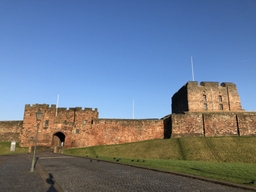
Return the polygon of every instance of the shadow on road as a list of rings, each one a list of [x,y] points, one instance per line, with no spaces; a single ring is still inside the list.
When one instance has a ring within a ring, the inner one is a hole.
[[[46,191],[49,192],[57,192],[57,191],[54,186],[55,181],[54,183],[53,179],[54,177],[53,176],[50,172],[49,174],[49,178],[46,179],[46,181],[49,185],[50,183],[50,188]]]

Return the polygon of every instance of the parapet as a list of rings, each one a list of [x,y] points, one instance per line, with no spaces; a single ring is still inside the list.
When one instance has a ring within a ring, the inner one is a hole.
[[[187,84],[182,87],[187,86],[198,86],[198,82],[196,81],[189,81],[186,83]]]
[[[197,81],[190,81],[184,86],[196,87],[194,86],[198,86],[213,87],[217,87],[221,86],[223,87],[232,86],[236,86],[234,83],[230,82],[222,82],[220,85],[219,82],[204,81],[200,82],[199,86]]]
[[[219,86],[219,82],[208,82],[202,81],[204,82],[200,82],[200,86],[214,87],[218,87]]]
[[[222,82],[221,85],[223,87],[232,86],[236,86],[234,83],[230,82]]]
[[[27,109],[27,110],[31,108],[32,109],[38,108],[49,109],[56,109],[56,105],[54,104],[53,103],[50,107],[49,104],[35,104],[29,105],[31,104],[25,104],[25,109]],[[96,108],[86,108],[82,109],[82,107],[68,108],[66,108],[58,107],[58,110],[61,111],[75,111],[73,110],[78,111],[96,111],[97,113],[98,109]]]

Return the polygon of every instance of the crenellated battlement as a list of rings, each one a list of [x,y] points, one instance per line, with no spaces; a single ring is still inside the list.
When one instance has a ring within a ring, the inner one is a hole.
[[[219,87],[219,85],[220,87],[219,82],[210,82],[202,81],[204,82],[200,82],[200,86],[211,87]]]
[[[52,109],[56,110],[56,105],[54,104],[48,105],[50,104],[25,104],[25,110],[36,109],[40,109],[38,108],[46,110],[48,109]],[[68,108],[58,107],[57,110],[60,111],[73,111],[71,112],[76,111],[92,111],[96,112],[99,110],[96,108],[92,108],[84,107],[86,108],[78,107],[72,107]]]
[[[222,87],[233,86],[237,86],[234,83],[230,82],[221,82],[223,83],[215,82],[207,81],[203,81],[199,83],[196,81],[191,81],[187,82],[184,86],[197,87]]]

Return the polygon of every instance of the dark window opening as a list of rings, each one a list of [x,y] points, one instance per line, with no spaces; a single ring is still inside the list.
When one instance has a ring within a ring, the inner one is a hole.
[[[49,125],[49,120],[45,120],[45,127],[48,127]]]
[[[206,101],[206,95],[203,95],[203,101]]]
[[[208,108],[208,107],[206,103],[204,103],[204,109],[207,110]]]
[[[222,102],[222,96],[217,97],[219,98],[219,102]]]
[[[79,134],[79,129],[76,129],[76,134]]]
[[[220,111],[221,110],[223,110],[223,105],[221,103],[219,106]]]

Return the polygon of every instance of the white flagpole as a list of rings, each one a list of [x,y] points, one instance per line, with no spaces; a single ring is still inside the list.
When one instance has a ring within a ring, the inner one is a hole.
[[[192,79],[194,82],[194,73],[193,60],[192,55],[191,57],[191,61],[192,75]]]
[[[56,111],[56,115],[57,117],[58,105],[59,99],[59,95],[58,93],[57,98]]]

